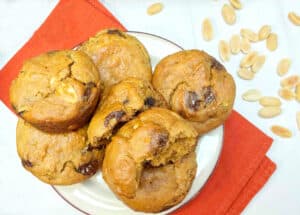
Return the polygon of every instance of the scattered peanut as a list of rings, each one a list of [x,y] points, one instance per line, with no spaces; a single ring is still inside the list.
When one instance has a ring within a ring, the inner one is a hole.
[[[264,40],[268,38],[271,32],[271,26],[269,25],[265,25],[261,27],[258,33],[258,36],[259,40]]]
[[[265,62],[265,56],[263,55],[259,55],[255,57],[254,62],[252,66],[252,71],[255,73],[259,71],[261,69]]]
[[[161,3],[155,3],[151,5],[150,5],[147,10],[148,15],[154,15],[162,11],[163,7],[163,4]]]
[[[260,117],[267,118],[271,118],[277,116],[281,113],[281,108],[277,106],[267,106],[269,107],[264,107],[260,109],[258,113]]]
[[[281,102],[280,99],[276,98],[278,97],[265,96],[261,98],[260,97],[259,103],[263,106],[267,107],[268,106],[281,106]]]
[[[284,127],[278,125],[274,125],[271,127],[271,131],[275,134],[281,137],[286,138],[290,138],[292,136],[292,132],[288,129]]]
[[[242,59],[240,63],[240,67],[250,67],[254,64],[255,60],[258,55],[259,54],[255,51],[252,51],[243,58]]]
[[[234,10],[232,6],[227,4],[224,4],[222,8],[222,15],[225,22],[229,25],[233,25],[236,21],[236,15]]]
[[[288,15],[289,20],[295,25],[300,26],[300,16],[298,15],[294,12],[290,12]]]
[[[238,0],[230,0],[230,4],[231,4],[233,8],[238,9],[242,9],[242,5],[240,1]]]
[[[202,35],[204,40],[209,41],[213,39],[213,27],[211,22],[210,19],[206,18],[206,20],[205,18],[202,24]]]
[[[288,58],[283,58],[283,60],[282,58],[278,64],[277,69],[277,74],[280,76],[282,76],[286,74],[289,70],[291,64],[291,60]]]
[[[295,94],[294,93],[291,89],[287,88],[281,88],[279,91],[279,96],[284,99],[287,100],[291,100],[295,98]]]
[[[241,46],[241,51],[245,54],[249,53],[251,49],[251,45],[248,39],[246,38],[242,38],[241,41],[240,48]]]
[[[300,76],[296,75],[292,75],[288,77],[283,79],[282,80],[280,84],[281,84],[281,87],[291,88],[295,87],[299,82],[300,84]]]
[[[240,32],[241,36],[248,39],[249,41],[253,42],[257,42],[258,40],[258,35],[250,29],[241,29]]]
[[[269,51],[275,51],[277,49],[278,45],[278,38],[277,34],[273,33],[271,33],[267,39],[266,42],[266,47],[267,47]]]
[[[221,60],[225,62],[225,61],[229,61],[230,59],[230,50],[229,46],[227,42],[223,40],[222,39],[219,43],[219,53]]]
[[[238,76],[243,79],[246,80],[252,80],[254,78],[254,74],[251,70],[250,68],[240,68],[238,71]]]
[[[261,92],[259,90],[255,89],[251,89],[242,94],[242,96],[243,100],[251,102],[258,101],[261,97]]]
[[[232,36],[229,43],[230,45],[230,49],[232,54],[238,54],[240,51],[240,36],[236,34]]]

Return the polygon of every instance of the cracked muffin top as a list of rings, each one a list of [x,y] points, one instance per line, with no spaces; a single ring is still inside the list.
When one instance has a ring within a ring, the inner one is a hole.
[[[185,50],[168,56],[161,60],[156,67],[153,76],[152,83],[155,89],[162,94],[162,95],[169,104],[171,108],[193,124],[200,135],[222,124],[232,110],[235,97],[235,83],[232,77],[220,63],[214,58],[203,51],[195,50]]]
[[[150,82],[135,78],[128,78],[112,86],[106,90],[100,103],[97,108],[96,112],[92,118],[88,128],[88,137],[90,142],[93,146],[104,145],[109,142],[112,135],[126,122],[130,120],[140,113],[152,107],[167,107],[166,103],[162,96],[157,92],[153,88]]]
[[[54,51],[43,54],[25,61],[17,78],[12,83],[10,90],[10,99],[12,106],[18,115],[39,129],[50,132],[62,132],[76,129],[84,125],[90,117],[96,107],[100,91],[100,77],[96,67],[90,58],[84,52],[72,50],[68,51]]]
[[[94,61],[101,76],[101,79],[103,83],[105,88],[114,84],[118,83],[120,81],[129,77],[133,77],[148,81],[151,81],[152,76],[152,72],[149,54],[141,42],[135,37],[121,31],[117,29],[108,29],[99,32],[81,45],[78,49],[83,51],[90,56],[90,58]]]
[[[102,162],[104,151],[100,148],[91,147],[88,143],[86,129],[87,131],[87,126],[85,126],[76,131],[56,134],[43,132],[21,119],[19,119],[16,131],[16,139],[18,155],[21,159],[23,167],[41,180],[49,184],[62,185],[67,185],[80,182],[95,174]]]
[[[129,206],[135,210],[151,212],[157,212],[163,210],[176,204],[182,200],[188,191],[195,174],[196,168],[195,156],[193,155],[197,142],[197,133],[193,127],[185,120],[173,111],[166,109],[154,107],[140,114],[134,119],[126,123],[112,138],[106,149],[102,168],[103,178],[115,194]],[[191,156],[188,163],[192,165],[185,165],[183,160],[187,156]]]

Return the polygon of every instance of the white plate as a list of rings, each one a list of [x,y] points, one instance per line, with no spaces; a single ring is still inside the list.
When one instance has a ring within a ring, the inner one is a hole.
[[[124,215],[131,214],[144,214],[142,213],[134,212],[115,197],[102,178],[102,173],[98,172],[95,176],[84,182],[78,184],[67,186],[52,186],[55,190],[64,200],[77,209],[84,213],[93,215],[104,214]],[[195,179],[189,192],[183,201],[179,204],[159,214],[170,213],[186,203],[194,197],[204,185],[207,180],[212,173],[217,162],[223,145],[223,126],[221,126],[199,138],[196,150],[198,167]],[[155,35],[139,32],[129,32],[130,34],[135,36],[144,44],[150,55],[153,68],[154,68],[158,61],[164,57],[175,52],[182,50],[182,48],[171,41]]]

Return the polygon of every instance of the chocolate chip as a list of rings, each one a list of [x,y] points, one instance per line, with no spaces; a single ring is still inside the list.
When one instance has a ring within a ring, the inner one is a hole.
[[[122,102],[124,105],[129,103],[129,99],[126,99]]]
[[[25,167],[33,167],[33,164],[28,160],[26,160],[22,159],[22,165]]]
[[[122,34],[120,30],[116,29],[111,29],[107,31],[107,34],[114,34],[124,38],[126,38],[125,35]]]
[[[197,111],[199,109],[200,105],[200,99],[197,93],[192,91],[188,91],[185,95],[185,101],[189,109],[194,110],[192,111]]]
[[[92,161],[88,163],[84,164],[80,166],[76,169],[77,172],[82,174],[85,175],[90,176],[95,174],[97,170],[99,165],[98,161],[94,160],[95,161]]]
[[[95,83],[91,82],[88,82],[86,85],[86,87],[83,95],[82,98],[83,101],[88,101],[89,98],[91,94],[91,89],[95,87],[96,87]]]
[[[121,110],[122,111],[116,111],[111,113],[105,117],[104,124],[105,127],[108,127],[109,123],[111,119],[116,119],[117,122],[121,121],[122,117],[126,114],[125,112]]]
[[[148,106],[149,107],[150,107],[154,106],[156,101],[155,100],[153,97],[147,97],[144,102],[144,105]]]
[[[214,92],[213,92],[211,87],[209,86],[210,87],[205,87],[204,90],[204,95],[203,93],[204,99],[205,104],[209,104],[215,100],[215,96]]]
[[[212,56],[211,60],[212,64],[211,62],[211,68],[218,70],[224,70],[224,66],[218,61],[214,58]]]
[[[158,132],[160,133],[154,133],[154,135],[152,135],[150,144],[151,148],[155,149],[154,150],[154,155],[155,155],[165,146],[166,146],[168,139],[168,135],[169,137],[168,133]]]

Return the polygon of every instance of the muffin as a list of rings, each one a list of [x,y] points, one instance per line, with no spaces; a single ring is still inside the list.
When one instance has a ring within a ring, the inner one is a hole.
[[[96,112],[92,118],[88,128],[88,135],[90,143],[94,146],[104,145],[109,142],[112,135],[127,121],[133,118],[140,113],[152,107],[166,107],[166,103],[162,96],[153,89],[150,82],[135,78],[128,78],[110,87],[110,89],[106,91],[96,111]]]
[[[135,37],[116,29],[109,29],[101,31],[80,46],[79,49],[83,51],[90,56],[96,65],[100,74],[104,87],[105,88],[114,84],[129,77],[133,77],[141,79],[147,81],[151,82],[152,75],[152,71],[151,67],[149,54],[141,42]]]
[[[17,125],[16,136],[17,150],[23,166],[27,170],[43,182],[53,185],[69,185],[83,181],[95,174],[102,162],[104,151],[100,148],[96,148],[89,145],[87,139],[87,125],[79,129],[80,130],[65,133],[53,134],[44,132],[34,127],[30,124],[21,119],[20,118]]]
[[[13,108],[19,116],[39,129],[49,132],[64,132],[74,130],[86,124],[94,110],[97,104],[100,92],[100,77],[96,67],[90,58],[84,53],[80,51],[54,51],[43,54],[25,61],[17,78],[12,83],[10,90],[10,100]]]
[[[232,77],[220,63],[214,58],[203,51],[195,50],[189,50],[185,51],[181,51],[166,57],[159,62],[154,71],[152,83],[154,87],[169,103],[170,108],[189,121],[196,129],[199,135],[203,134],[220,125],[224,122],[231,112],[233,107],[235,96],[235,83]]]
[[[195,176],[197,167],[194,150],[197,142],[197,133],[193,127],[176,113],[166,109],[160,108],[152,108],[142,113],[135,118],[124,125],[111,140],[106,149],[102,169],[104,179],[116,196],[131,208],[138,211],[151,212],[158,212],[166,209],[182,201],[188,192]]]

